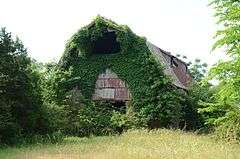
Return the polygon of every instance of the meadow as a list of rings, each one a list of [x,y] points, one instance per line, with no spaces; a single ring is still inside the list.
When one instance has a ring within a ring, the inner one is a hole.
[[[150,159],[192,159],[236,159],[240,158],[240,145],[221,141],[217,141],[210,136],[206,135],[198,135],[195,133],[188,133],[178,130],[172,130],[161,129],[152,131],[142,130],[132,130],[122,134],[123,135],[110,136],[82,138],[74,137],[66,137],[63,142],[58,144],[37,144],[30,146],[12,147],[0,149],[0,159]]]

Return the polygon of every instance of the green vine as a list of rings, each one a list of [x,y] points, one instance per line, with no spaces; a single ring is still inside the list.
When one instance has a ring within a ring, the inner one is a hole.
[[[97,76],[107,68],[109,68],[119,76],[119,78],[127,82],[130,91],[132,95],[132,101],[135,111],[143,114],[143,116],[149,120],[154,120],[164,113],[170,116],[169,110],[170,111],[176,109],[177,105],[174,101],[176,100],[174,95],[176,91],[172,87],[171,81],[163,72],[163,66],[156,61],[149,50],[146,44],[146,39],[138,36],[131,31],[127,26],[118,25],[115,23],[99,16],[88,26],[84,27],[75,34],[73,36],[68,42],[63,56],[59,64],[62,69],[67,70],[71,67],[72,71],[71,77],[65,85],[70,89],[77,86],[81,91],[83,96],[88,99],[91,99],[94,89]],[[121,50],[118,54],[109,54],[97,55],[92,53],[93,46],[92,43],[99,38],[101,38],[103,34],[108,28],[115,31],[117,36],[117,40],[120,44]],[[151,113],[156,107],[158,111],[163,111],[160,113]],[[164,112],[165,109],[169,111]]]

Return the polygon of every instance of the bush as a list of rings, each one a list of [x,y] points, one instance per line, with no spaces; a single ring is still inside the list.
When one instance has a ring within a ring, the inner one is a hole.
[[[232,108],[232,110],[227,112],[224,116],[217,119],[214,124],[215,124],[216,128],[215,129],[215,133],[217,137],[222,139],[226,139],[227,141],[240,142],[240,108],[237,106],[231,106]]]
[[[234,104],[220,103],[202,103],[205,107],[201,109],[199,109],[199,112],[203,114],[208,114],[205,124],[212,128],[214,131],[215,136],[219,139],[223,139],[228,141],[239,142],[240,140],[240,110],[239,106]]]
[[[120,133],[129,129],[135,129],[143,127],[146,127],[146,124],[144,120],[141,120],[141,119],[138,114],[132,111],[130,106],[130,108],[128,108],[126,113],[122,113],[117,111],[113,111],[111,119],[111,123],[115,131],[115,132]]]

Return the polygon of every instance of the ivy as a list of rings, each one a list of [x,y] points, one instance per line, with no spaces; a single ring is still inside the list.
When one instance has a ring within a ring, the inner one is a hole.
[[[110,20],[98,16],[91,24],[82,28],[75,34],[72,37],[68,42],[63,56],[59,64],[59,69],[68,70],[71,66],[71,77],[66,84],[69,89],[77,87],[81,90],[82,95],[86,98],[91,100],[92,94],[94,93],[95,83],[99,74],[109,68],[119,76],[119,78],[123,80],[127,83],[132,96],[132,105],[136,112],[143,112],[142,117],[148,120],[155,120],[155,118],[160,118],[166,114],[171,114],[178,106],[176,97],[177,95],[176,90],[173,89],[170,78],[165,75],[163,71],[164,67],[156,61],[146,44],[146,39],[135,34],[126,26],[118,25]],[[117,41],[120,43],[121,51],[115,54],[104,54],[98,55],[92,53],[94,41],[102,37],[104,32],[105,32],[109,29],[114,30],[117,36]],[[155,108],[150,111],[145,111],[149,108]],[[175,118],[175,116],[167,116],[170,118]]]

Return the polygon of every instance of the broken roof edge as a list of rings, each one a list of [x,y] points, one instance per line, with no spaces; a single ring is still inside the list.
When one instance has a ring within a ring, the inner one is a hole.
[[[187,63],[175,56],[171,54],[171,52],[166,51],[161,48],[160,48],[157,46],[153,44],[151,44],[157,47],[161,52],[168,56],[175,58],[185,65],[186,66],[188,66]]]
[[[170,52],[167,52],[161,49],[155,45],[148,41],[146,41],[146,46],[147,44],[148,48],[153,55],[155,57],[156,61],[161,62],[159,63],[163,64],[164,68],[164,73],[172,78],[173,82],[172,80],[173,85],[179,88],[186,90],[189,88],[183,84],[180,80],[178,76],[174,73],[174,71],[163,56],[162,54],[164,53],[166,55],[170,57],[173,57],[177,59],[181,62],[185,64],[187,68],[187,66],[186,63],[181,60],[180,60],[176,57],[170,54]]]

